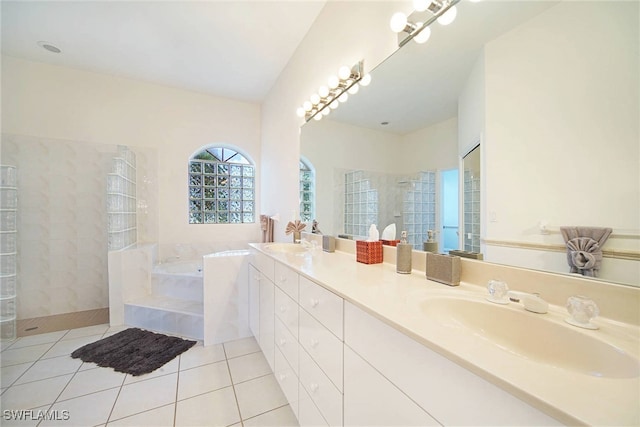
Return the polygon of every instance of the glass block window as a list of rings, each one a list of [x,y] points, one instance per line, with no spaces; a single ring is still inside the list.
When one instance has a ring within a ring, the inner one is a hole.
[[[226,147],[213,146],[205,149],[193,156],[189,162],[188,186],[189,196],[189,224],[227,224],[250,223],[255,222],[255,167],[246,157],[234,150]]]
[[[302,222],[311,222],[315,217],[315,208],[314,204],[315,200],[315,176],[312,168],[308,163],[303,160],[300,160],[300,216]]]

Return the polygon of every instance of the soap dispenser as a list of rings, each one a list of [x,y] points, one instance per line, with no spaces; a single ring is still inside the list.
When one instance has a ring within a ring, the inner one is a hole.
[[[396,249],[397,273],[404,274],[410,274],[412,271],[412,252],[413,246],[407,242],[407,232],[402,230],[401,237],[401,241],[397,244]]]
[[[438,253],[438,244],[433,238],[434,231],[432,230],[427,230],[428,239],[423,244],[423,250],[426,252]]]

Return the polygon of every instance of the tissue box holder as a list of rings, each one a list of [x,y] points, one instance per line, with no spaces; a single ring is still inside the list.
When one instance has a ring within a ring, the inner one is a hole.
[[[374,264],[383,262],[383,254],[382,241],[376,241],[372,242],[366,241],[361,241],[357,240],[356,243],[356,261],[366,264]]]
[[[383,245],[392,246],[396,247],[399,242],[400,244],[400,240],[388,240],[382,239],[381,241]]]
[[[428,252],[426,254],[426,275],[427,279],[439,282],[451,286],[458,286],[460,283],[460,278],[461,264],[460,257]]]

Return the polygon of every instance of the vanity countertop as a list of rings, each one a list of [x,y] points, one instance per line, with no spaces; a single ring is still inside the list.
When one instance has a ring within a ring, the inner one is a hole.
[[[531,360],[500,348],[497,344],[479,336],[471,331],[451,333],[451,329],[427,320],[419,304],[431,298],[460,298],[484,301],[487,294],[484,286],[463,282],[458,287],[450,287],[426,279],[423,272],[415,271],[411,274],[397,274],[394,265],[387,263],[368,265],[356,262],[354,254],[342,252],[327,253],[315,248],[304,254],[278,253],[266,250],[266,244],[250,244],[253,248],[294,269],[298,272],[412,338],[567,425],[640,425],[640,378],[639,374],[615,378],[596,376]],[[571,327],[578,333],[598,338],[638,359],[640,355],[640,328],[598,317],[599,331]],[[565,308],[551,305],[547,314],[523,312],[525,316],[545,316],[545,320],[563,324],[567,313]],[[527,330],[522,330],[522,339],[527,340]],[[523,308],[510,303],[510,309]]]

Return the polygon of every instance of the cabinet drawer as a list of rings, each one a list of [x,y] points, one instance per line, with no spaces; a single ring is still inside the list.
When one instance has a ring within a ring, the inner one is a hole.
[[[274,282],[274,277],[275,261],[268,256],[262,253],[256,251],[254,255],[253,262],[254,266],[265,276],[271,281]]]
[[[303,277],[299,277],[300,299],[300,306],[303,308],[341,340],[343,339],[343,299],[322,287]]]
[[[315,404],[324,418],[330,426],[342,426],[342,395],[329,379],[307,353],[301,348],[299,353],[300,367],[300,382]]]
[[[295,301],[298,301],[299,294],[298,289],[298,275],[295,271],[284,265],[276,261],[275,266],[275,270],[274,283]]]
[[[299,346],[298,342],[285,326],[280,319],[276,318],[275,323],[275,343],[289,363],[297,376],[299,371],[298,346]]]
[[[298,318],[299,314],[298,305],[293,300],[277,287],[275,287],[275,307],[274,305],[275,314],[283,323],[286,326],[296,339],[298,339],[298,326],[299,322]]]
[[[309,427],[328,426],[327,422],[322,415],[309,395],[300,382],[299,384],[298,420],[300,427]]]
[[[278,348],[275,349],[275,377],[295,415],[298,417],[298,378],[289,364]]]
[[[300,327],[299,341],[301,345],[314,360],[337,388],[342,392],[343,390],[343,343],[327,329],[310,315],[303,310],[300,312],[300,318],[299,329]]]

